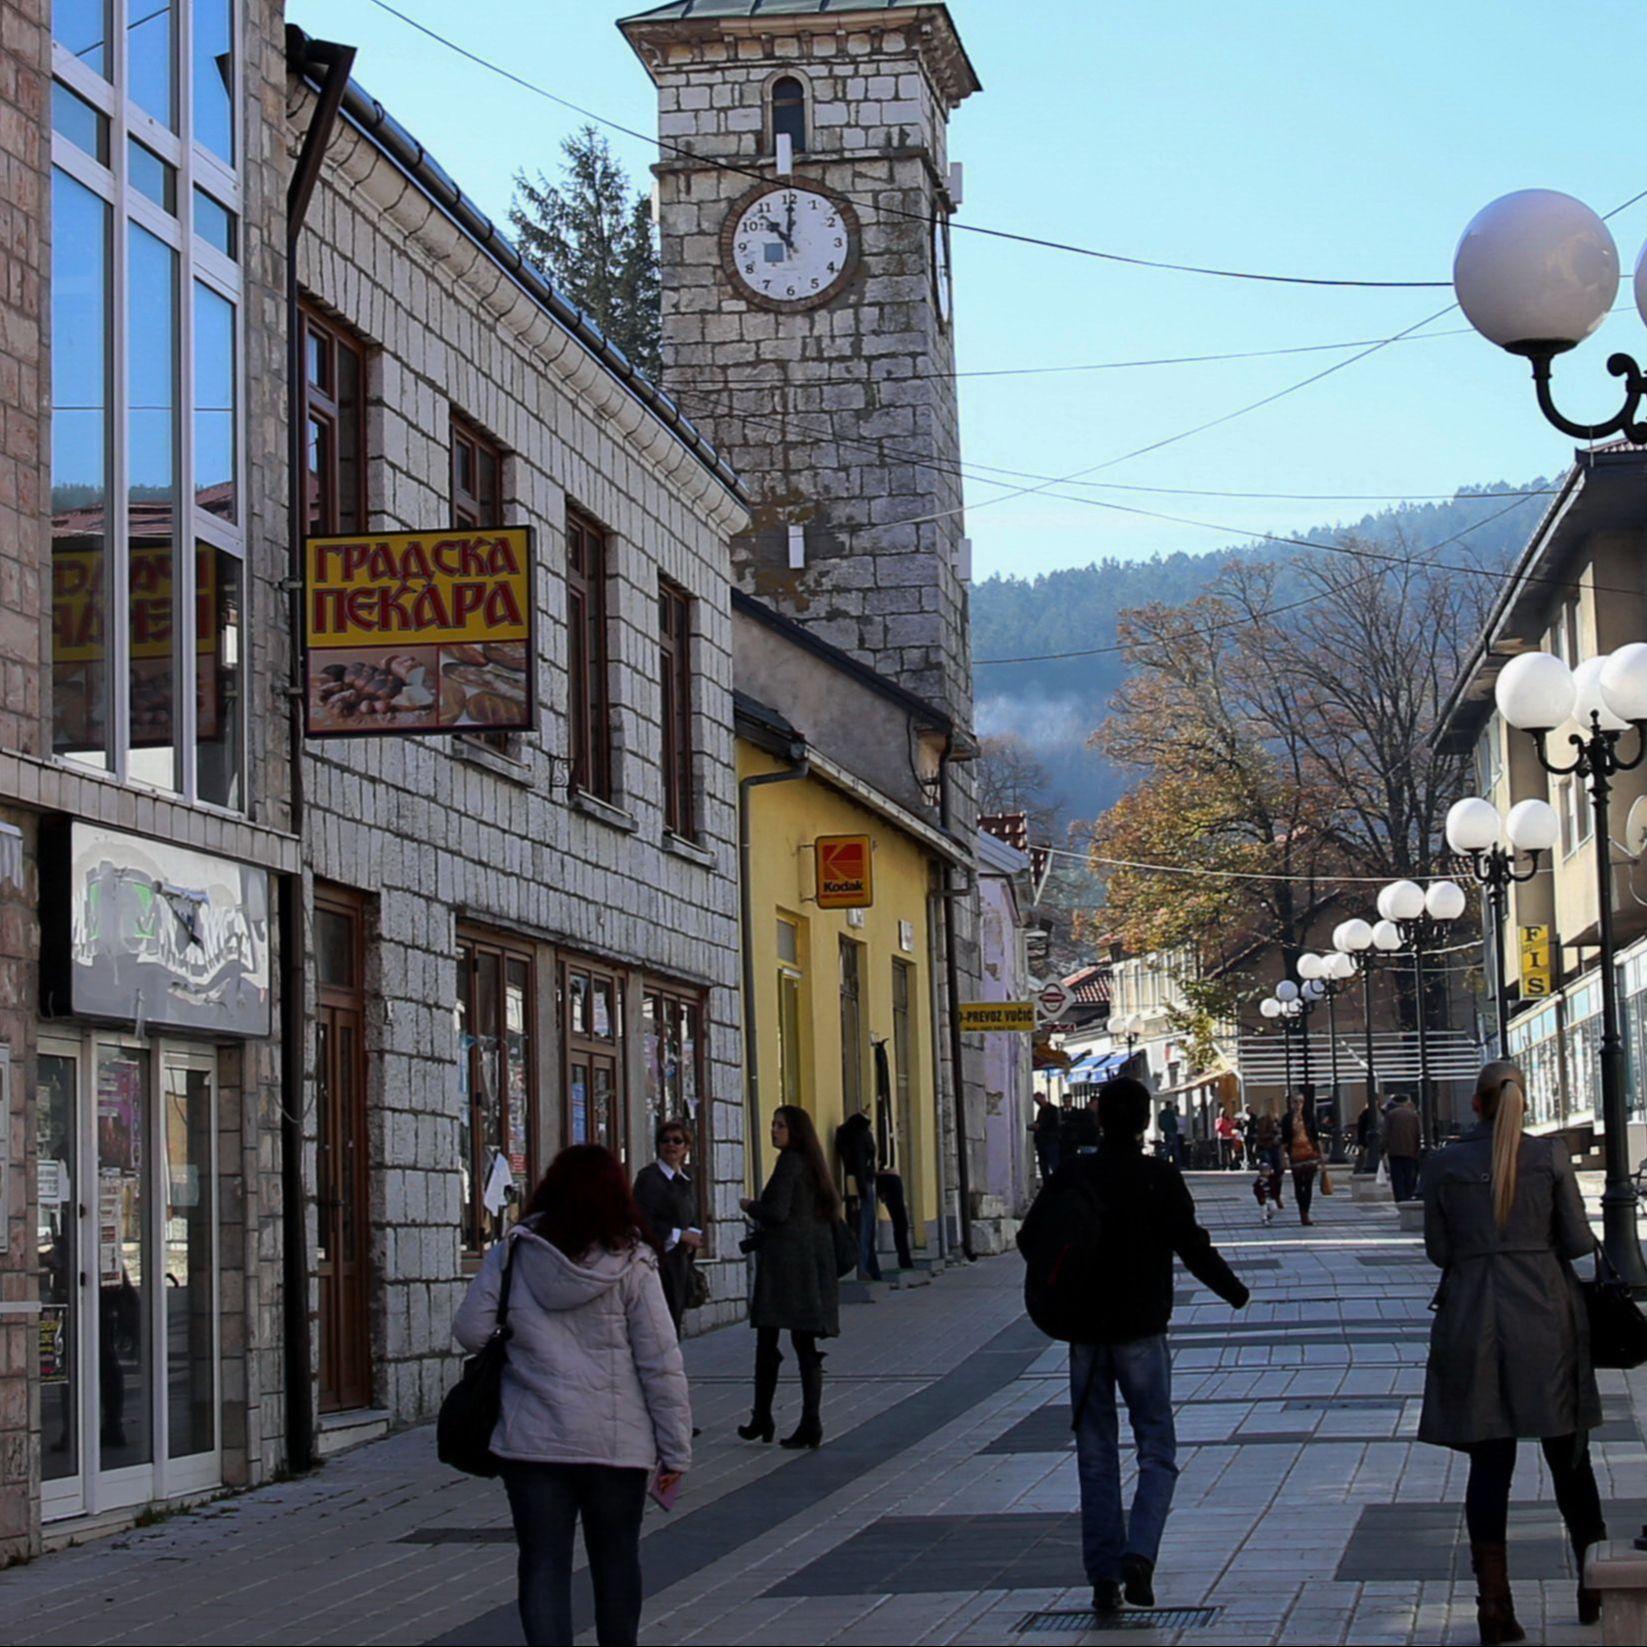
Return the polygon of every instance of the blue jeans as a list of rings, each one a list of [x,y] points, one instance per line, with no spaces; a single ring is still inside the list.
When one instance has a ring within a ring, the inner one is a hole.
[[[859,1222],[859,1278],[878,1281],[882,1279],[877,1250],[878,1222],[878,1200],[876,1187],[872,1184],[867,1187],[867,1193],[860,1192],[858,1216]]]
[[[649,1473],[642,1469],[504,1461],[502,1473],[514,1521],[518,1546],[519,1609],[526,1642],[532,1647],[567,1647],[574,1641],[571,1590],[575,1529],[580,1517],[594,1592],[597,1641],[604,1646],[630,1647],[637,1641],[643,1596],[639,1544]]]
[[[1121,1344],[1102,1346],[1070,1346],[1071,1399],[1081,1413],[1076,1433],[1084,1563],[1090,1584],[1120,1579],[1123,1555],[1139,1555],[1155,1563],[1178,1476],[1175,1427],[1171,1398],[1171,1362],[1166,1333]],[[1123,1512],[1116,1389],[1127,1404],[1139,1464],[1130,1515]]]

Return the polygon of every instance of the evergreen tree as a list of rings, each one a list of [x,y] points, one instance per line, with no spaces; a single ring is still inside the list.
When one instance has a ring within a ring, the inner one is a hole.
[[[562,182],[557,184],[540,171],[535,180],[518,171],[510,219],[523,253],[545,271],[563,293],[586,312],[641,370],[656,379],[661,369],[661,283],[657,244],[648,195],[635,186],[612,154],[606,138],[590,125],[563,142]]]

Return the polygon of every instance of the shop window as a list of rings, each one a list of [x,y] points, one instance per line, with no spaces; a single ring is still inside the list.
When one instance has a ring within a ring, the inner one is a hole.
[[[776,151],[778,136],[789,136],[795,154],[806,152],[808,145],[806,88],[796,76],[784,76],[774,83],[771,90],[771,105],[772,151]]]
[[[647,983],[643,1002],[645,1047],[646,1089],[643,1126],[646,1148],[650,1148],[658,1127],[666,1120],[686,1120],[694,1136],[691,1173],[699,1200],[699,1224],[705,1224],[710,1212],[702,1163],[708,1161],[707,1108],[703,1103],[706,1061],[703,1034],[703,1001],[697,993],[683,993],[663,985]]]
[[[662,734],[662,769],[665,826],[675,835],[690,839],[695,831],[692,789],[692,675],[690,654],[692,599],[673,584],[661,583],[659,597],[660,678]]]
[[[338,325],[305,306],[302,316],[305,369],[305,416],[307,529],[312,536],[339,535],[363,530],[366,524],[364,411],[365,363],[361,345]]]
[[[518,1206],[534,1187],[534,1082],[532,1032],[534,960],[532,950],[485,933],[460,932],[457,1013],[460,1091],[460,1169],[462,1176],[465,1252],[477,1256],[504,1233]]]
[[[840,976],[841,1080],[843,1120],[865,1108],[865,1064],[868,1052],[863,1011],[861,966],[862,946],[853,940],[842,938],[839,946]]]
[[[224,724],[226,707],[243,723],[245,705],[236,680],[227,692],[188,691],[190,667],[218,654],[206,572],[214,589],[242,584],[240,274],[203,219],[215,197],[182,183],[190,175],[235,198],[233,0],[197,0],[192,10],[196,97],[181,99],[183,36],[177,6],[130,0],[58,0],[51,10],[54,35],[51,330],[52,746],[58,756],[194,800],[243,809],[243,724]],[[215,89],[198,72],[209,60]]]
[[[801,967],[799,926],[796,922],[780,917],[777,922],[777,1010],[779,1103],[804,1107],[801,1038],[801,993],[804,974]]]
[[[566,1139],[570,1144],[599,1143],[627,1161],[628,1150],[622,1050],[625,1036],[623,973],[578,959],[566,958],[559,965],[558,1001],[563,1049]]]
[[[604,799],[612,793],[606,621],[607,540],[604,533],[586,518],[571,510],[567,511],[568,703],[573,787]]]

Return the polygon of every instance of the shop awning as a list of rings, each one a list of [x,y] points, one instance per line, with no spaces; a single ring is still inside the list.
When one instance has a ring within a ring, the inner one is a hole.
[[[1095,1084],[1108,1079],[1122,1068],[1128,1060],[1129,1053],[1091,1053],[1070,1067],[1069,1075],[1071,1080],[1080,1084]]]

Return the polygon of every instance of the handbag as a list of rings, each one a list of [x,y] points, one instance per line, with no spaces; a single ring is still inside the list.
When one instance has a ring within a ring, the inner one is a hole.
[[[1579,1282],[1588,1318],[1591,1360],[1595,1368],[1630,1370],[1647,1361],[1647,1318],[1636,1303],[1631,1290],[1607,1258],[1599,1242],[1595,1247],[1595,1271],[1593,1279]]]
[[[837,1218],[833,1223],[833,1240],[837,1279],[843,1279],[858,1266],[858,1242],[844,1219]]]
[[[501,1414],[501,1382],[512,1332],[507,1323],[516,1243],[510,1241],[504,1262],[494,1331],[480,1351],[466,1360],[461,1376],[443,1400],[437,1422],[437,1453],[440,1461],[464,1473],[492,1479],[500,1473],[500,1462],[491,1449],[491,1439]]]
[[[710,1282],[706,1271],[694,1262],[688,1269],[688,1279],[686,1305],[687,1310],[702,1308],[710,1302],[711,1294]]]

